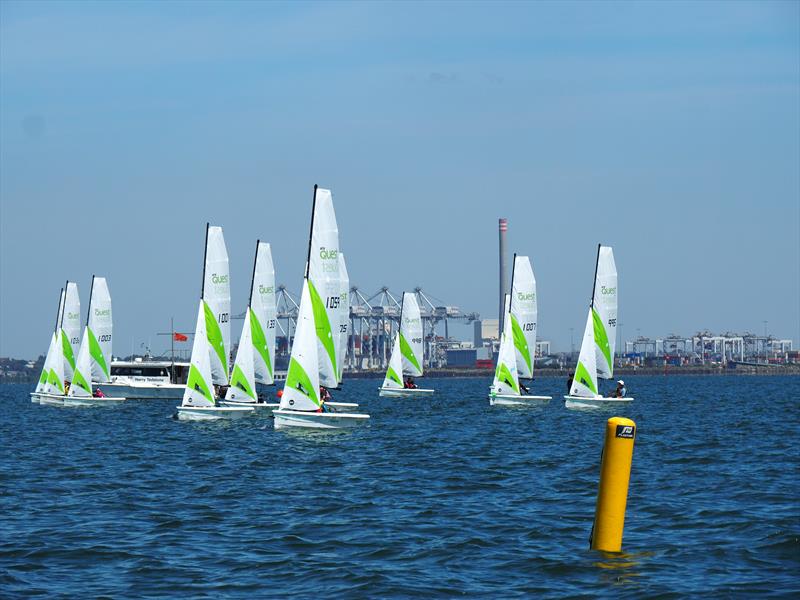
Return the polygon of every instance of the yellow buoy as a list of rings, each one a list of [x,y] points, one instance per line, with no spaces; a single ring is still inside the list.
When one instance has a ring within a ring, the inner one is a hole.
[[[592,530],[591,549],[612,552],[621,552],[624,523],[636,426],[633,420],[621,417],[611,417],[607,422],[594,524]]]

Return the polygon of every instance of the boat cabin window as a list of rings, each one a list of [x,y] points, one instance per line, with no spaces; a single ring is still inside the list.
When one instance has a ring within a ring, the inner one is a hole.
[[[112,375],[123,376],[133,376],[156,377],[168,377],[168,370],[164,367],[138,367],[124,366],[116,367],[112,366]]]

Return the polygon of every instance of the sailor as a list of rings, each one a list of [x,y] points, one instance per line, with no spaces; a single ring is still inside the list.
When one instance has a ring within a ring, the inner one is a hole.
[[[571,393],[571,389],[573,381],[574,376],[574,372],[570,372],[569,375],[567,383],[567,389],[568,393]]]
[[[406,377],[404,387],[407,389],[416,389],[417,387],[412,377],[408,376],[410,377]]]
[[[331,395],[325,386],[320,385],[319,391],[320,393],[320,405],[316,412],[328,412],[328,409],[325,403],[331,399]]]
[[[616,389],[611,393],[610,397],[618,398],[622,398],[626,396],[626,389],[623,380],[618,380]]]
[[[99,387],[95,389],[93,393],[93,396],[97,398],[103,398],[106,396],[105,395]]]
[[[520,379],[519,384],[520,390],[522,394],[527,394],[529,393],[529,389],[523,384],[521,380]]]

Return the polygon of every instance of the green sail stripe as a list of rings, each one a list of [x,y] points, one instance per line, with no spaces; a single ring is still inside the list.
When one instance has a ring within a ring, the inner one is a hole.
[[[317,336],[325,349],[330,359],[333,370],[334,377],[338,377],[338,371],[333,338],[330,323],[324,304],[315,287],[312,281],[309,280],[309,288],[316,328]]]
[[[597,396],[597,391],[596,386],[593,380],[585,366],[580,362],[578,362],[575,373],[574,377],[574,381],[582,384],[592,391]]]
[[[206,399],[213,404],[215,404],[213,396],[207,383],[204,379],[202,374],[196,366],[191,364],[186,386],[192,390],[201,392]]]
[[[503,363],[499,362],[497,367],[495,376],[496,380],[505,383],[517,393],[520,393],[518,381],[512,375],[509,368]]]
[[[404,385],[402,380],[390,365],[388,368],[386,377],[402,386]]]
[[[52,385],[56,387],[63,395],[64,389],[63,381],[59,378],[54,369],[50,369],[48,376],[47,382]]]
[[[421,368],[417,359],[414,354],[412,349],[402,333],[400,333],[400,343],[401,355],[407,359],[417,370],[417,371],[422,372],[422,368]]]
[[[257,399],[245,375],[238,365],[234,365],[231,377],[230,385],[239,389],[245,393],[254,400]]]
[[[43,369],[40,375],[39,382],[39,384],[46,384],[47,382],[47,377],[48,373],[47,368]]]
[[[84,376],[76,369],[73,374],[72,386],[76,384],[84,390],[90,395],[92,395],[92,390],[90,384],[86,380]]]
[[[516,317],[512,313],[511,319],[513,338],[515,348],[519,351],[523,358],[527,367],[528,372],[532,372],[532,365],[530,351],[527,340]]]
[[[265,334],[261,325],[254,311],[250,309],[251,336],[253,345],[256,349],[266,365],[267,371],[271,378],[273,375],[273,371],[271,363]]]
[[[310,399],[315,405],[320,406],[320,402],[318,394],[319,390],[315,389],[307,373],[301,364],[296,359],[292,358],[289,365],[286,381],[284,389],[293,389],[298,391]]]
[[[62,349],[64,356],[68,362],[72,370],[74,371],[76,362],[71,344],[66,332],[62,329],[61,334],[62,332],[61,340],[62,338]]]
[[[108,368],[101,348],[93,331],[87,327],[89,334],[89,348],[91,357],[100,367],[107,381],[110,379]]]
[[[228,361],[221,330],[217,322],[216,316],[206,301],[203,301],[207,336],[207,339],[220,361],[226,377],[228,377]]]
[[[595,342],[600,349],[604,356],[608,365],[609,373],[613,376],[613,364],[609,342],[607,334],[604,325],[600,316],[596,310],[592,307],[593,326]]]

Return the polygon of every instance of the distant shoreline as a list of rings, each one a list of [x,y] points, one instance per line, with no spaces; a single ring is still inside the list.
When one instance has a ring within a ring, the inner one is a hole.
[[[627,377],[636,376],[700,376],[723,375],[739,376],[754,375],[800,375],[800,364],[788,365],[739,365],[735,368],[696,366],[640,367],[642,368],[620,367],[615,369],[614,375]],[[494,369],[456,368],[446,368],[442,369],[430,369],[425,372],[425,377],[436,378],[455,378],[459,377],[476,378],[491,378],[494,373]],[[544,368],[535,370],[535,378],[566,378],[570,374],[570,369],[560,369]],[[384,375],[384,371],[373,371],[344,372],[345,379],[381,379]]]

